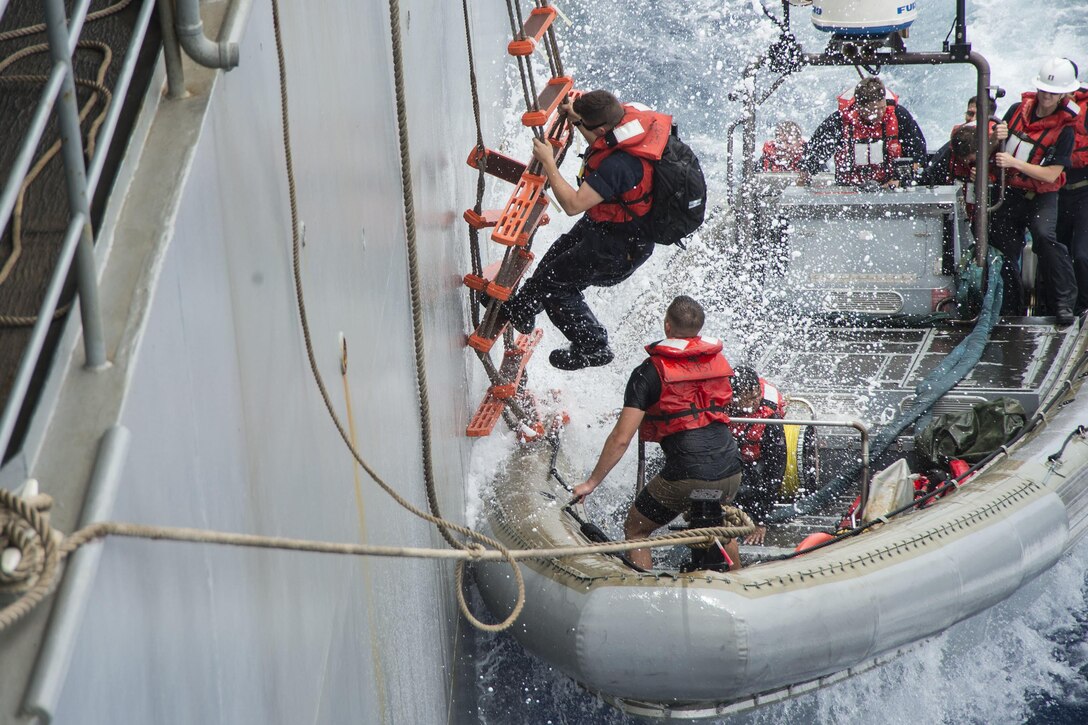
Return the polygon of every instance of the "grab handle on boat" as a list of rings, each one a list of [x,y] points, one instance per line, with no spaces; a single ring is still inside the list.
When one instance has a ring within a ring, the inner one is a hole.
[[[868,500],[869,490],[870,463],[869,458],[869,444],[870,430],[865,424],[858,420],[852,419],[838,421],[826,420],[801,419],[750,418],[736,417],[730,417],[730,423],[783,426],[787,425],[810,426],[845,427],[853,428],[859,432],[861,441],[861,452],[862,466],[860,486],[861,500],[859,510],[863,510]]]

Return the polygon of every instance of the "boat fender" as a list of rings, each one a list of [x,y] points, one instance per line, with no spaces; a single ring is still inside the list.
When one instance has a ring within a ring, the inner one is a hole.
[[[795,553],[804,553],[817,546],[826,542],[834,540],[834,535],[826,532],[816,532],[805,537],[795,549]]]

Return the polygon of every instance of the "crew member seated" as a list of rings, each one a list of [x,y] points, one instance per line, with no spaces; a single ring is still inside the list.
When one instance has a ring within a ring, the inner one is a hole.
[[[836,183],[841,185],[894,187],[899,185],[895,161],[899,159],[910,159],[912,164],[919,164],[926,157],[926,142],[922,131],[909,111],[898,103],[898,97],[887,91],[882,81],[874,76],[859,81],[853,92],[839,97],[839,109],[827,117],[818,127],[809,142],[801,163],[798,185],[808,185],[812,175],[818,172],[829,158],[834,156]]]
[[[800,127],[794,121],[782,121],[776,125],[773,139],[764,143],[760,160],[760,169],[764,172],[795,172],[799,170],[806,144]]]
[[[736,505],[750,515],[757,529],[743,540],[749,545],[763,545],[766,533],[765,519],[778,500],[786,467],[786,442],[783,426],[777,425],[730,423],[730,429],[738,444],[743,467],[741,487],[735,499]],[[729,412],[736,417],[770,419],[782,419],[785,415],[785,399],[777,388],[759,376],[753,368],[739,365],[734,371],[732,382],[734,398]]]

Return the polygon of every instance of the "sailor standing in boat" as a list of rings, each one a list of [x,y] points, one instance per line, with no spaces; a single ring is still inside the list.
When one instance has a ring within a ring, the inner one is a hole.
[[[585,496],[594,491],[623,456],[636,432],[642,441],[659,442],[665,457],[665,466],[637,496],[629,510],[625,524],[626,539],[645,538],[689,509],[689,496],[695,489],[720,489],[722,503],[732,502],[741,484],[741,462],[738,448],[728,425],[728,411],[732,398],[732,368],[722,353],[722,341],[699,335],[705,318],[703,308],[692,298],[678,295],[670,305],[664,319],[665,339],[645,347],[650,357],[633,370],[628,382],[621,414],[604,445],[594,469],[585,482],[573,488],[576,496]],[[629,553],[631,561],[646,570],[652,566],[650,549],[638,549]],[[740,567],[738,545],[734,539],[724,544],[735,569]]]
[[[518,293],[502,306],[516,330],[527,333],[533,330],[536,315],[543,310],[571,345],[551,352],[549,362],[563,371],[605,365],[613,359],[606,329],[597,319],[584,300],[583,291],[590,286],[606,287],[621,283],[650,258],[656,241],[643,234],[638,218],[650,212],[653,172],[650,161],[660,159],[671,132],[672,118],[637,104],[622,104],[609,92],[596,89],[561,107],[589,144],[577,189],[560,175],[551,145],[534,139],[534,155],[542,166],[556,200],[568,215],[585,214],[568,233],[561,236],[549,249]]]
[[[1075,138],[1070,167],[1066,172],[1066,184],[1059,192],[1057,235],[1059,242],[1068,248],[1072,257],[1078,291],[1074,312],[1078,316],[1088,310],[1088,83],[1082,82],[1079,89],[1073,93],[1072,101],[1078,105],[1080,111],[1074,125]]]
[[[1007,128],[1008,139],[1005,150],[994,155],[995,165],[1006,169],[1007,188],[1004,202],[992,215],[990,229],[991,244],[1004,254],[1002,272],[1004,295],[1001,314],[1017,316],[1024,314],[1025,306],[1020,278],[1021,257],[1025,242],[1024,230],[1030,229],[1035,251],[1046,279],[1036,281],[1036,288],[1045,294],[1044,305],[1055,314],[1059,327],[1073,324],[1077,287],[1069,249],[1057,241],[1058,192],[1066,182],[1065,169],[1070,167],[1074,141],[1074,125],[1080,108],[1066,97],[1077,90],[1076,69],[1067,58],[1052,58],[1044,63],[1035,79],[1036,92],[1027,92],[1006,113],[1001,128]]]
[[[797,184],[804,186],[809,184],[811,176],[820,170],[829,157],[834,156],[836,184],[857,186],[872,184],[890,187],[899,185],[895,163],[896,159],[910,159],[916,165],[926,159],[926,142],[922,131],[909,111],[898,103],[898,97],[887,91],[882,81],[875,77],[868,77],[861,80],[852,92],[839,97],[839,109],[831,114],[818,126],[806,148]]]

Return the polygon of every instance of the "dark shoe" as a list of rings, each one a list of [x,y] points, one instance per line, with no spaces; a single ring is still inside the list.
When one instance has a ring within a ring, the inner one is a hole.
[[[1068,308],[1059,308],[1055,316],[1057,327],[1067,327],[1073,324],[1076,319],[1072,311]]]
[[[569,347],[553,350],[549,356],[549,361],[552,366],[562,370],[572,371],[586,368],[606,365],[612,361],[614,356],[612,352],[607,346],[600,348],[586,350],[573,345]]]

